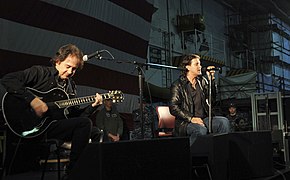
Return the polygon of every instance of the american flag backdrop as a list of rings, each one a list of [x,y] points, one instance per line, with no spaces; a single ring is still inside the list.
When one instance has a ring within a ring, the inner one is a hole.
[[[107,50],[116,58],[112,60],[102,60],[92,59],[86,62],[84,69],[77,74],[74,78],[76,82],[79,96],[86,95],[90,95],[96,92],[104,92],[117,89],[122,90],[125,94],[125,101],[118,106],[119,111],[125,113],[131,113],[133,109],[138,106],[138,96],[139,90],[137,73],[135,66],[132,62],[145,62],[147,57],[147,53],[152,15],[155,9],[152,4],[144,0],[60,0],[0,0],[0,58],[1,62],[0,73],[0,78],[7,73],[24,69],[37,64],[44,65],[48,65],[50,59],[61,46],[69,43],[76,44],[85,54],[89,54],[98,50]],[[102,57],[110,57],[109,53],[104,52]]]

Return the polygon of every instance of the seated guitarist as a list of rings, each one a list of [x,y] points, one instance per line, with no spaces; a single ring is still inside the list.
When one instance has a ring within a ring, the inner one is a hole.
[[[35,113],[38,117],[44,116],[49,109],[47,103],[46,103],[29,91],[27,87],[43,92],[48,92],[55,88],[59,88],[66,92],[71,97],[76,96],[76,92],[75,85],[72,79],[72,77],[78,69],[82,69],[84,63],[83,58],[83,53],[75,45],[69,44],[61,47],[60,48],[51,60],[53,67],[39,66],[33,66],[22,71],[10,73],[4,76],[1,82],[7,91],[7,92],[20,99],[33,109]],[[94,102],[81,111],[77,108],[72,108],[72,110],[77,116],[59,119],[55,122],[50,124],[46,130],[47,138],[55,138],[64,141],[71,141],[72,143],[70,158],[70,163],[68,167],[68,171],[72,169],[83,150],[88,143],[91,135],[92,123],[88,116],[95,111],[100,104],[102,104],[102,96],[97,92]],[[95,136],[99,133],[92,132]]]

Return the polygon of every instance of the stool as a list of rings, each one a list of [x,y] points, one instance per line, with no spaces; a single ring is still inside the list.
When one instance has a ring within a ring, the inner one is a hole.
[[[194,166],[192,166],[193,173],[192,176],[200,179],[205,179],[212,180],[212,178],[211,174],[210,169],[207,163],[203,164]]]
[[[46,155],[44,162],[41,178],[41,180],[43,180],[45,175],[47,165],[49,156],[53,153],[56,154],[57,158],[57,166],[58,180],[62,179],[61,178],[61,162],[60,155],[62,142],[61,144],[60,141],[56,139],[46,139],[43,143],[44,146],[46,146],[49,152]]]
[[[192,175],[193,179],[205,179],[212,180],[212,177],[210,169],[208,162],[208,157],[204,156],[193,156],[192,159]]]

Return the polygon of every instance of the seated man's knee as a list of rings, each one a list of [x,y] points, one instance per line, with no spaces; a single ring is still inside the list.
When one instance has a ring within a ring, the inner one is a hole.
[[[207,129],[206,127],[202,127],[204,128],[200,128],[199,135],[206,135],[208,130]]]
[[[218,117],[219,123],[219,127],[220,125],[221,132],[229,132],[230,127],[229,120],[225,117],[220,116]]]
[[[187,133],[188,135],[195,134],[197,136],[206,135],[207,133],[207,128],[203,126],[196,124],[190,124],[188,128],[187,129]]]

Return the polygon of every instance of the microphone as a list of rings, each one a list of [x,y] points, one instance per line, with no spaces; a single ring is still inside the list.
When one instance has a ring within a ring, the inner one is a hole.
[[[202,68],[203,70],[204,71],[213,71],[211,70],[218,71],[220,73],[222,73],[222,68],[218,67],[211,68],[207,69],[207,67]]]
[[[102,58],[101,53],[104,51],[102,50],[98,51],[97,51],[88,55],[84,55],[83,57],[83,61],[87,61],[92,58],[95,57],[98,59],[101,59]]]

